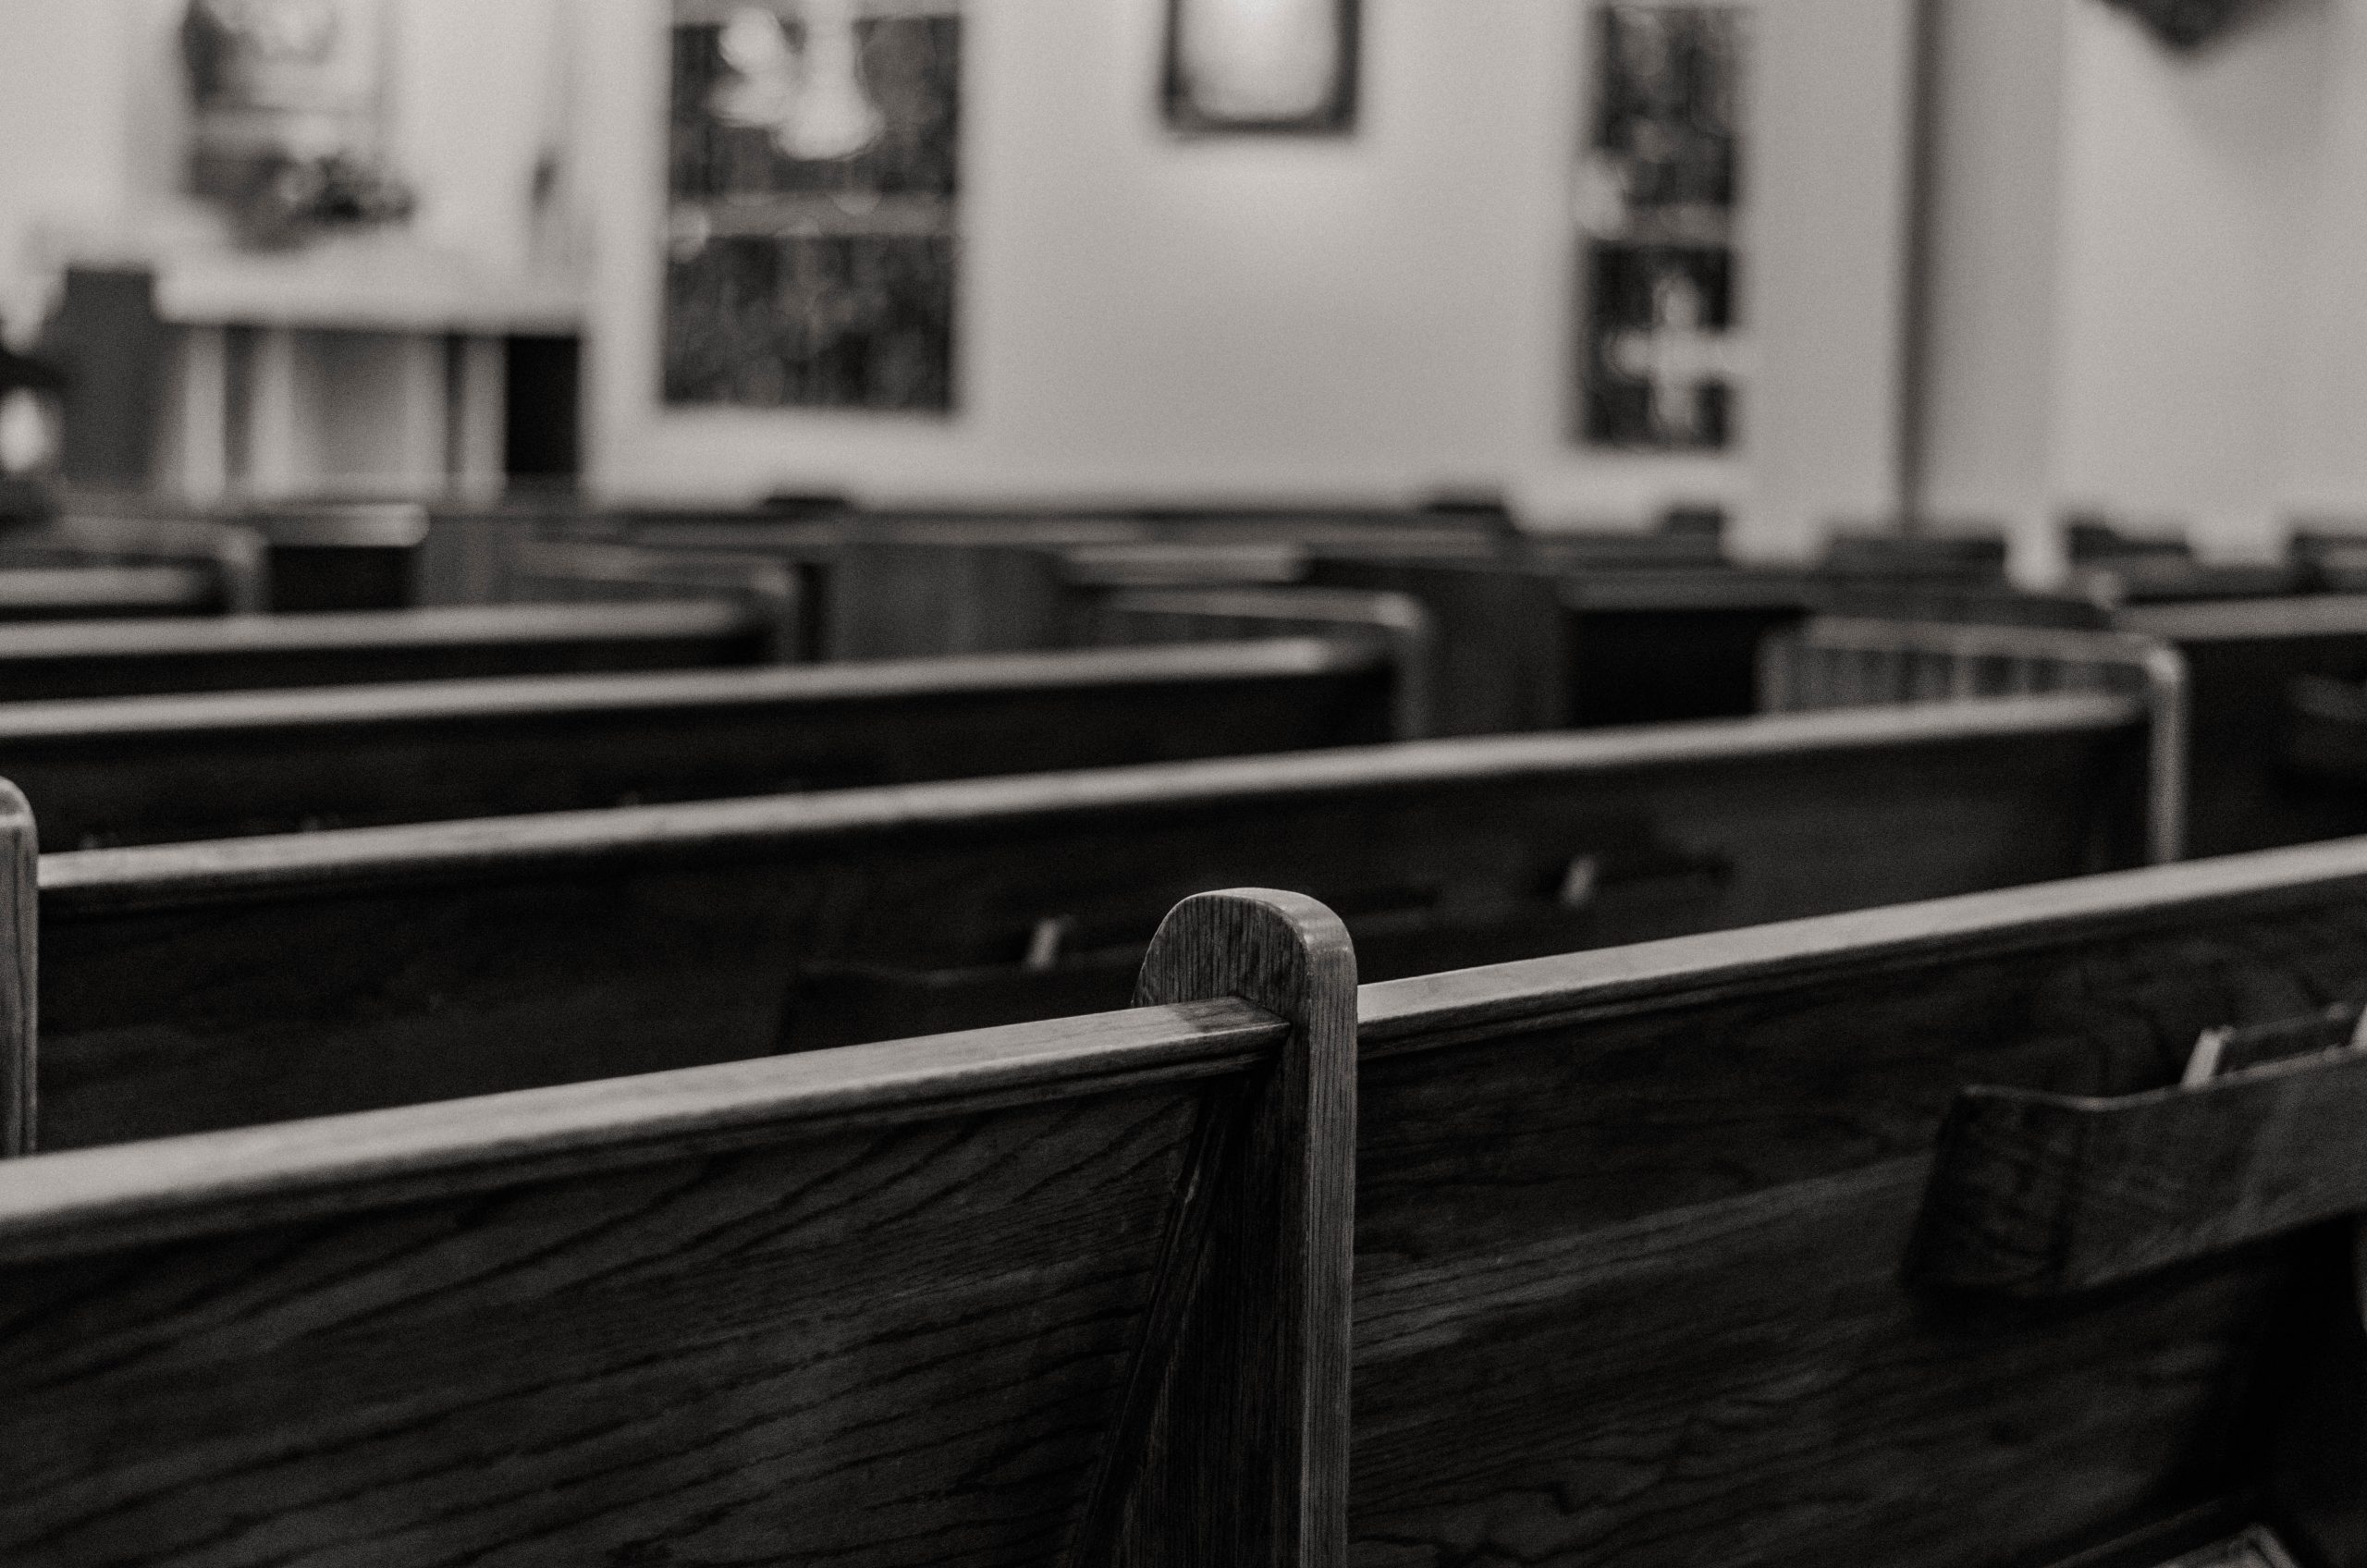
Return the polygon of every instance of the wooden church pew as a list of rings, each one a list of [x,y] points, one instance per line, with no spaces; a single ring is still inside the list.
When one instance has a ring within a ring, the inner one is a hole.
[[[2187,708],[2184,773],[2188,790],[2188,851],[2211,855],[2367,832],[2367,793],[2295,760],[2318,720],[2291,705],[2295,681],[2312,676],[2348,681],[2367,680],[2367,595],[2323,595],[2131,606],[2116,612],[2111,622],[2121,635],[2142,638],[2175,652],[2184,664]],[[1858,645],[1886,635],[1921,658],[1952,634],[1895,623],[1888,633],[1861,627],[1846,634]],[[1802,632],[1812,638],[1825,637],[1827,621]],[[2042,633],[2030,645],[2051,645]]]
[[[169,600],[177,609],[144,608],[141,613],[258,613],[271,607],[268,543],[256,531],[223,521],[115,514],[77,509],[33,528],[0,536],[0,569],[107,567],[148,570],[156,583],[178,580],[182,585]],[[168,595],[152,587],[151,601],[165,601]],[[18,619],[60,619],[54,613]]]
[[[1451,742],[46,855],[40,866],[41,1142],[56,1148],[1061,1014],[1122,1003],[1146,939],[1171,901],[1209,885],[1264,883],[1318,896],[1347,917],[1369,974],[1396,974],[2074,875],[2146,857],[2145,710],[2128,697],[2063,696],[1598,733]]]
[[[684,601],[651,604],[509,606],[113,622],[87,621],[0,628],[0,702],[613,670],[698,668],[761,662],[770,630],[742,607],[721,603]]]
[[[768,656],[778,662],[805,662],[818,657],[817,634],[804,604],[805,586],[791,565],[761,556],[658,550],[632,545],[574,540],[530,540],[514,545],[508,553],[502,598],[510,602],[632,602],[711,597],[744,605],[771,629]]]
[[[1369,743],[1391,740],[1401,716],[1389,648],[1303,637],[1202,646],[1097,650],[810,667],[561,676],[0,704],[0,772],[28,793],[53,850],[896,783]]]
[[[11,565],[0,555],[0,623],[182,617],[217,613],[225,607],[218,577],[202,567],[174,564],[68,565]]]
[[[1401,594],[1298,587],[1132,587],[1111,592],[1095,606],[1086,640],[1096,647],[1161,645],[1259,638],[1323,636],[1385,650],[1395,679],[1395,738],[1418,739],[1435,734],[1434,703],[1428,684],[1433,664],[1434,633],[1429,615],[1418,602]]]
[[[1883,1563],[1907,1568],[2071,1562],[2160,1564],[2201,1539],[2266,1523],[2311,1563],[2366,1563],[2361,1320],[2346,1215],[2367,1209],[2366,1052],[2310,1056],[2177,1088],[2200,1032],[2227,1025],[2321,1025],[2332,1002],[2346,1037],[2367,989],[2367,840],[2352,840],[1369,986],[1361,994],[1352,1561],[1361,1563]]]
[[[2186,853],[2189,699],[2185,661],[2173,646],[2135,634],[2033,627],[1818,617],[1764,641],[1758,654],[1759,709],[1766,713],[1823,711],[1858,705],[1907,704],[2059,692],[2113,692],[2141,697],[2150,714],[2148,767],[2153,861],[2175,860]]]
[[[2293,769],[2287,758],[2298,717],[2289,705],[2289,689],[2304,675],[2354,681],[2367,677],[2367,595],[2323,595],[2128,607],[2116,616],[2116,626],[2169,643],[2188,664],[2191,708],[2189,729],[2190,842],[2195,854],[2223,853],[2367,832],[2367,794]]]
[[[228,1568],[335,1562],[1000,1563],[1342,1567],[1355,1115],[1354,959],[1336,920],[1289,894],[1196,899],[1170,920],[1142,977],[1161,1004],[1101,1015],[10,1163],[0,1182],[0,1555],[15,1568],[204,1562]]]
[[[635,526],[628,535],[635,546],[676,555],[775,556],[799,573],[816,657],[855,659],[1058,647],[1089,640],[1098,607],[1108,594],[1134,590],[1271,587],[1303,582],[1314,558],[1490,559],[1502,553],[1505,542],[1475,527],[1276,518],[1233,526],[1221,517],[1181,522],[1089,517],[889,517],[828,522],[681,522]]]

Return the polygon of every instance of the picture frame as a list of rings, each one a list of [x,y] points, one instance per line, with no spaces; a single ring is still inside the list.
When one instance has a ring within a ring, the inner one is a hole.
[[[1355,130],[1359,86],[1360,0],[1167,0],[1161,107],[1168,127],[1181,135],[1346,136]]]

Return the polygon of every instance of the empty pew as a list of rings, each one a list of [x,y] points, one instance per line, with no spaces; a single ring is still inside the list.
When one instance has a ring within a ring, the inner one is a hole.
[[[1353,957],[1335,920],[1287,894],[1198,899],[1170,921],[1143,976],[1163,1002],[1122,1012],[11,1163],[0,1185],[0,1556],[18,1568],[202,1561],[227,1568],[338,1562],[1265,1564],[1342,1568],[1355,1099]]]
[[[2367,794],[2296,759],[2312,742],[2296,737],[2317,727],[2319,717],[2294,707],[2295,682],[2310,675],[2353,682],[2367,678],[2367,595],[2323,595],[2131,606],[2116,612],[2111,622],[2119,632],[2165,645],[2183,661],[2187,694],[2186,754],[2188,852],[2205,856],[2367,832]],[[1891,634],[1930,650],[1932,636],[1902,626]]]
[[[1401,594],[1300,587],[1134,587],[1111,592],[1095,607],[1086,641],[1098,647],[1171,644],[1255,638],[1320,636],[1345,640],[1384,651],[1392,666],[1396,691],[1395,738],[1420,739],[1435,733],[1435,705],[1428,685],[1434,660],[1434,633],[1429,615],[1418,602]]]
[[[1588,734],[1449,742],[44,855],[39,867],[40,1145],[64,1147],[1036,1018],[1122,1003],[1147,937],[1171,901],[1210,885],[1265,883],[1319,896],[1347,918],[1368,974],[1390,975],[2048,878],[2144,860],[2146,712],[2130,697],[2069,695]]]
[[[2187,661],[2191,696],[2189,735],[2192,848],[2195,853],[2221,853],[2367,832],[2367,801],[2357,790],[2297,771],[2287,761],[2298,717],[2289,704],[2292,683],[2304,675],[2355,680],[2367,677],[2367,595],[2326,594],[2212,603],[2132,606],[2117,616],[2116,625],[2170,643]]]
[[[2321,676],[2302,676],[2289,684],[2285,694],[2287,722],[2282,761],[2298,775],[2335,783],[2354,790],[2367,790],[2367,682],[2341,680]]]
[[[0,556],[0,623],[177,617],[215,613],[224,607],[218,579],[203,568],[168,564],[11,566]]]
[[[509,552],[504,598],[513,602],[622,602],[716,598],[745,605],[770,628],[769,656],[777,662],[807,662],[818,657],[817,632],[804,605],[805,585],[792,566],[767,557],[660,550],[632,545],[568,540],[531,540],[514,545]]]
[[[1821,711],[1856,705],[1915,703],[2061,692],[2119,692],[2142,698],[2151,718],[2148,761],[2152,860],[2176,860],[2185,853],[2189,704],[2185,661],[2175,648],[2158,640],[2131,634],[2045,628],[1819,617],[1766,640],[1758,652],[1759,709],[1767,713]]]
[[[891,515],[821,522],[677,522],[632,526],[627,535],[636,546],[679,555],[774,556],[798,572],[818,658],[868,658],[1064,646],[1088,640],[1096,607],[1108,594],[1125,590],[1277,586],[1303,582],[1315,557],[1493,559],[1509,546],[1494,533],[1466,525],[1281,517],[1256,521],[1222,518],[1147,521],[1103,517],[900,518]]]
[[[1803,620],[1819,604],[1818,582],[1808,573],[1722,565],[1683,569],[1649,565],[1568,567],[1547,554],[1519,563],[1320,558],[1309,577],[1317,584],[1404,594],[1420,602],[1434,620],[1437,661],[1431,684],[1441,733],[1466,734],[1625,725],[1743,716],[1752,711],[1756,649],[1763,637]]]
[[[277,616],[167,619],[129,622],[83,621],[0,628],[0,702],[631,669],[686,668],[761,662],[767,650],[769,629],[743,608],[720,602],[684,602],[649,604],[512,606]]]
[[[421,562],[429,529],[428,510],[417,502],[331,502],[305,501],[258,508],[235,514],[234,521],[264,536],[268,553],[272,610],[283,613],[319,613],[402,609],[419,603]]]
[[[2309,1563],[2367,1562],[2359,1414],[2367,1404],[2348,1216],[2367,1208],[2366,1052],[2341,1048],[2198,1079],[2190,1057],[2203,1032],[2284,1035],[2305,1053],[2349,1041],[2367,986],[2367,841],[2351,840],[1365,986],[1361,998],[1352,1557],[1359,1564],[1517,1562],[1527,1564],[2163,1562],[2208,1540],[2266,1526]]]
[[[1389,647],[1303,638],[1200,646],[1097,650],[829,666],[562,676],[0,704],[0,770],[29,795],[49,847],[66,849],[909,782],[1386,741],[1401,720]]]
[[[117,515],[76,511],[0,539],[0,569],[57,570],[104,567],[138,572],[144,584],[133,614],[254,613],[270,608],[269,549],[260,533],[221,521]],[[86,586],[80,594],[54,591],[43,599],[18,591],[22,606],[10,619],[72,619],[78,606],[84,617],[125,612],[106,608],[100,590]]]

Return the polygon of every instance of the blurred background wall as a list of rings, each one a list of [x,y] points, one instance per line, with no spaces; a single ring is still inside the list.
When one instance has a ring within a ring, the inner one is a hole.
[[[2012,523],[2028,565],[2050,549],[2050,521],[2067,507],[2188,518],[2206,550],[2267,552],[2294,511],[2367,511],[2367,317],[2352,257],[2367,236],[2367,0],[2275,0],[2201,52],[2173,52],[2102,0],[1759,0],[1750,92],[1743,310],[1752,363],[1737,451],[1712,457],[1603,451],[1570,440],[1574,167],[1590,67],[1587,8],[1565,0],[1366,0],[1358,125],[1349,138],[1183,140],[1157,114],[1162,8],[1151,0],[970,0],[963,26],[958,405],[950,415],[666,408],[656,395],[668,7],[659,0],[390,0],[387,149],[419,202],[398,246],[484,314],[472,332],[581,331],[584,479],[602,496],[741,500],[775,489],[845,489],[877,499],[1285,496],[1397,500],[1446,489],[1501,490],[1531,522],[1642,521],[1674,501],[1726,504],[1742,554],[1796,553],[1834,518],[1984,517]],[[187,109],[176,40],[182,0],[0,0],[0,313],[22,341],[53,300],[62,263],[215,256],[214,219],[176,188]],[[379,409],[352,432],[298,436],[271,472],[389,483],[422,441],[369,390],[440,374],[390,333],[346,342],[315,323],[300,331],[288,397]],[[1919,205],[1911,190],[1918,12],[1930,25],[1931,135]]]

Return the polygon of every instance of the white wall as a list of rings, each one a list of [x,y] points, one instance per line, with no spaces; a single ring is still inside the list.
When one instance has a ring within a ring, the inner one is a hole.
[[[950,419],[843,411],[664,410],[656,403],[666,8],[660,0],[617,0],[600,7],[586,57],[587,149],[599,242],[592,440],[597,484],[614,496],[746,497],[772,487],[848,487],[876,498],[1290,496],[1399,499],[1447,485],[1498,484],[1543,519],[1639,516],[1674,497],[1707,495],[1747,508],[1745,548],[1786,549],[1830,512],[1878,512],[1889,505],[1906,34],[1904,0],[1770,0],[1762,6],[1748,300],[1766,368],[1748,396],[1744,462],[1586,453],[1564,441],[1573,256],[1567,191],[1579,123],[1586,7],[1567,0],[1366,0],[1360,125],[1349,140],[1174,141],[1155,119],[1160,0],[972,0],[965,24],[961,410]]]
[[[54,216],[88,222],[113,209],[130,174],[129,75],[119,67],[127,52],[121,8],[93,0],[0,0],[0,315],[13,337],[29,336],[43,298],[30,278],[26,256],[37,225]]]
[[[2055,467],[2057,494],[2067,503],[2186,518],[2200,545],[2228,551],[2264,548],[2286,505],[2287,435],[2297,410],[2296,355],[2312,328],[2297,287],[2311,264],[2310,215],[2322,179],[2331,42],[2339,10],[2330,0],[2279,0],[2218,46],[2190,59],[2169,53],[2122,12],[2083,2],[2069,16],[2068,71],[2077,87],[2067,106]],[[2362,298],[2353,289],[2343,314],[2356,315]]]
[[[1932,165],[1938,175],[1926,256],[1920,509],[1929,517],[2006,524],[2028,547],[2051,544],[2053,410],[2050,392],[2055,336],[2057,253],[2060,249],[2065,0],[1944,0],[1933,8],[1939,30]],[[2042,575],[2051,562],[2031,561],[2031,575]]]
[[[583,30],[574,148],[600,259],[593,315],[590,445],[599,484],[615,495],[742,499],[777,486],[847,486],[881,498],[1281,496],[1397,500],[1445,487],[1501,486],[1543,520],[1638,521],[1674,498],[1719,498],[1742,509],[1743,548],[1781,553],[1803,545],[1828,516],[1880,514],[1890,507],[1907,0],[1760,0],[1744,307],[1760,347],[1739,460],[1588,452],[1566,442],[1574,245],[1568,211],[1590,35],[1579,0],[1366,0],[1360,125],[1351,140],[1175,141],[1154,112],[1163,0],[970,0],[965,41],[962,407],[951,420],[839,412],[662,411],[655,400],[667,10],[664,0],[398,0],[391,150],[423,194],[414,233],[505,269],[525,254],[524,190],[554,114],[557,18]],[[195,211],[174,198],[184,107],[174,39],[182,0],[0,0],[0,310],[40,280],[21,263],[27,233],[190,225]]]
[[[2282,549],[2287,519],[2302,512],[2367,514],[2367,0],[2270,0],[2223,38],[2191,54],[2167,49],[2125,12],[2092,0],[1944,0],[1939,232],[1929,293],[1932,359],[1925,458],[1927,511],[1989,515],[2015,524],[2020,567],[2033,577],[2056,565],[2055,518],[2070,508],[2184,525],[2207,554],[2263,557]]]
[[[178,196],[188,108],[178,36],[186,0],[0,0],[0,310],[36,288],[57,258],[36,237],[70,236],[70,243],[137,253],[143,245],[177,245],[220,239],[220,223],[209,208]],[[570,0],[389,0],[394,46],[388,153],[423,197],[411,233],[498,272],[521,266],[527,246],[526,202],[534,160],[546,140],[567,51],[554,41]]]

